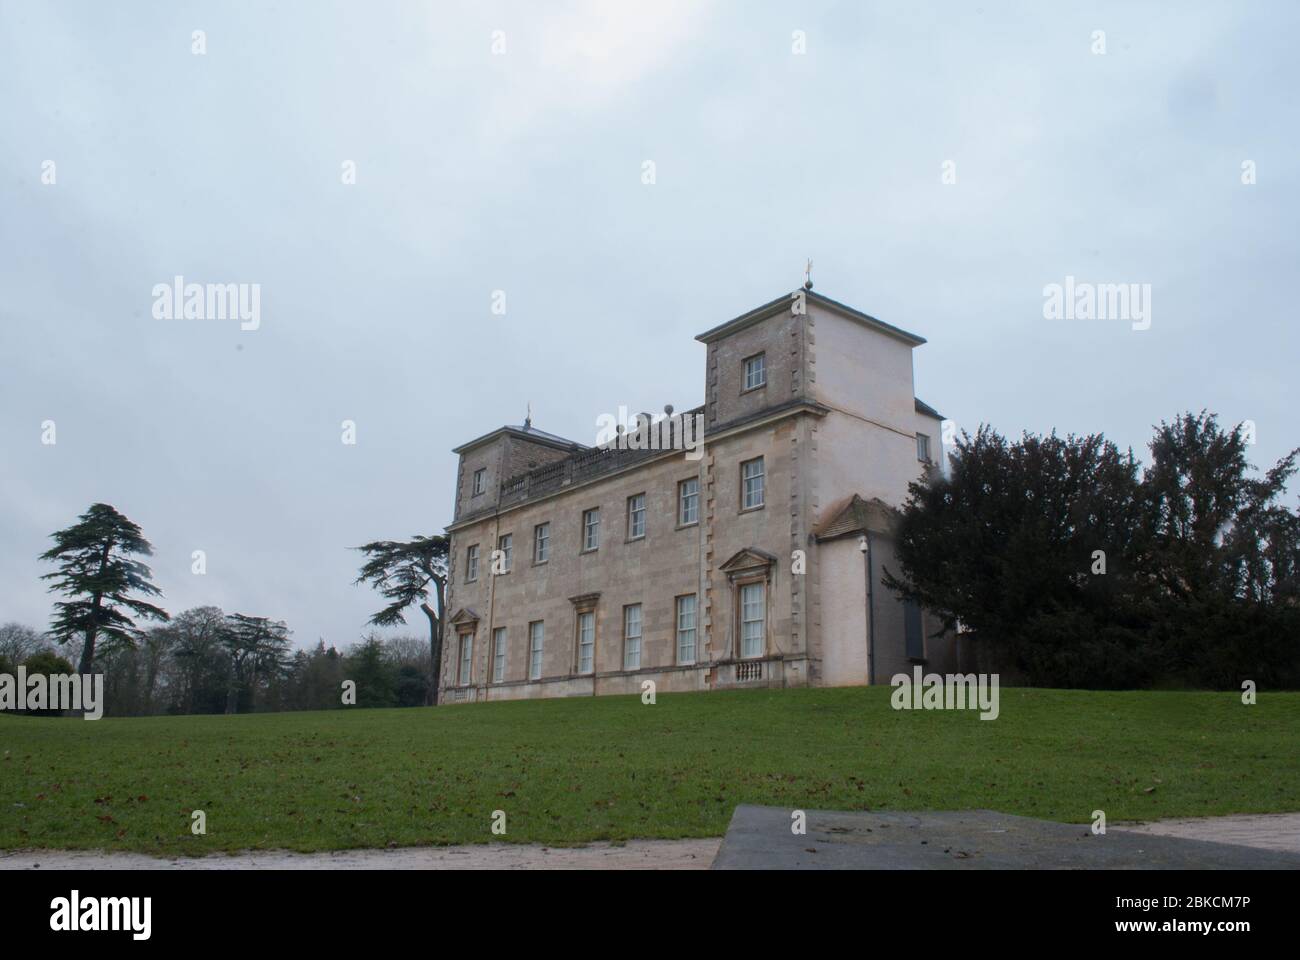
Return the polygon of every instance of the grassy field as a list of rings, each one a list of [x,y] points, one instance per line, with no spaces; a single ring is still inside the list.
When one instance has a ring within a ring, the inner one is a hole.
[[[817,809],[985,809],[1085,823],[1096,808],[1114,820],[1300,810],[1300,694],[1263,694],[1253,707],[1232,693],[1102,693],[1003,688],[1000,719],[982,722],[974,712],[891,710],[888,687],[663,695],[654,706],[630,697],[485,704],[441,708],[87,721],[0,716],[0,847],[100,848],[174,854],[257,848],[311,850],[507,840],[551,843],[721,835],[739,802]],[[207,836],[190,834],[191,810],[206,811]],[[491,835],[492,811],[505,810],[507,835]]]

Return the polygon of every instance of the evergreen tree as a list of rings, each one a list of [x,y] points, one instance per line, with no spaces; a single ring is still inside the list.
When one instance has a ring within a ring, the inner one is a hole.
[[[351,649],[347,658],[347,671],[349,678],[356,681],[357,705],[364,707],[392,707],[398,704],[396,689],[398,677],[396,667],[389,662],[382,645],[375,635],[371,634],[360,643]]]
[[[73,670],[72,664],[64,658],[49,650],[44,650],[31,655],[22,664],[29,676],[38,674],[48,676],[72,674]],[[60,715],[61,710],[52,709],[31,709],[24,711],[27,715],[43,717],[56,717]]]
[[[1153,641],[1159,645],[1170,672],[1179,681],[1220,688],[1238,686],[1243,679],[1273,686],[1300,685],[1300,516],[1279,502],[1295,470],[1298,451],[1292,450],[1260,478],[1251,477],[1243,428],[1222,429],[1212,413],[1195,414],[1187,413],[1158,426],[1150,446],[1152,461],[1141,484],[1149,534],[1141,565],[1152,586],[1151,604],[1156,614]]]
[[[899,524],[897,544],[899,575],[887,570],[887,585],[938,614],[949,628],[960,622],[977,645],[995,651],[998,664],[1019,670],[1034,685],[1104,688],[1167,685],[1237,687],[1245,678],[1277,688],[1300,685],[1300,515],[1279,503],[1298,456],[1293,451],[1259,479],[1250,477],[1242,431],[1220,429],[1214,416],[1203,412],[1160,424],[1150,445],[1152,461],[1140,477],[1136,461],[1100,437],[1025,437],[1012,444],[987,427],[958,440],[947,474],[932,473],[913,484]]]
[[[132,556],[150,556],[153,550],[138,526],[108,504],[96,503],[74,525],[51,534],[56,544],[40,558],[58,564],[60,569],[41,578],[55,581],[49,589],[73,598],[55,603],[56,611],[49,633],[60,643],[67,643],[78,637],[82,639],[79,673],[90,674],[100,637],[106,644],[133,648],[140,633],[133,617],[167,621],[168,613],[141,598],[161,596],[161,592],[152,582],[150,568]]]
[[[446,536],[416,536],[410,541],[375,541],[357,548],[368,556],[355,583],[372,583],[390,603],[369,619],[370,624],[383,626],[405,623],[405,609],[417,602],[429,621],[432,676],[426,700],[429,705],[436,704],[441,670],[445,595],[447,579],[449,540]],[[432,584],[435,596],[435,607],[428,603],[429,589]]]

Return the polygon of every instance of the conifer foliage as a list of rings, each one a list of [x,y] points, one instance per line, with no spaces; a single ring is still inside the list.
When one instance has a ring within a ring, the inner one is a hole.
[[[58,569],[41,577],[53,582],[49,589],[70,598],[56,603],[49,634],[60,643],[83,642],[78,671],[83,674],[91,672],[99,643],[103,647],[134,647],[141,634],[135,618],[163,621],[170,619],[165,611],[143,598],[161,597],[161,590],[153,584],[150,568],[135,557],[152,555],[152,548],[137,525],[108,504],[95,503],[73,525],[51,535],[56,544],[40,558],[58,564]]]

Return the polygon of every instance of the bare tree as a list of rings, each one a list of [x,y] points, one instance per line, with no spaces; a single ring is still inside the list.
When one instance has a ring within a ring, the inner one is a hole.
[[[17,622],[8,622],[0,626],[0,660],[7,660],[16,666],[33,654],[40,652],[48,646],[35,630]]]

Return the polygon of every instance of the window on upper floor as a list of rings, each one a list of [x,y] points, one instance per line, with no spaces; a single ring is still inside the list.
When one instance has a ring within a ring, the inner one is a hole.
[[[931,462],[930,451],[930,436],[918,433],[916,436],[917,440],[917,456],[919,461],[927,463]]]
[[[473,472],[472,487],[472,496],[477,496],[483,494],[486,488],[486,468],[479,468]]]
[[[686,526],[698,523],[699,517],[699,478],[690,478],[679,482],[678,487],[678,526]]]
[[[751,390],[766,385],[765,353],[760,353],[744,360],[744,390]]]
[[[742,510],[761,508],[764,504],[764,488],[765,474],[763,457],[741,463],[742,496],[741,501]]]
[[[533,563],[538,564],[547,562],[549,558],[549,534],[550,522],[535,525],[534,532]]]
[[[646,495],[642,493],[628,498],[628,513],[627,536],[628,540],[643,538],[646,532]]]
[[[512,534],[506,534],[499,537],[498,544],[498,548],[499,554],[498,558],[500,562],[499,569],[500,573],[509,573],[512,566],[513,542],[513,538]]]
[[[600,508],[592,508],[583,512],[583,551],[593,551],[598,549],[599,545]]]
[[[475,544],[468,547],[466,557],[466,571],[465,578],[466,582],[471,582],[476,580],[478,576],[479,560],[479,545]]]

